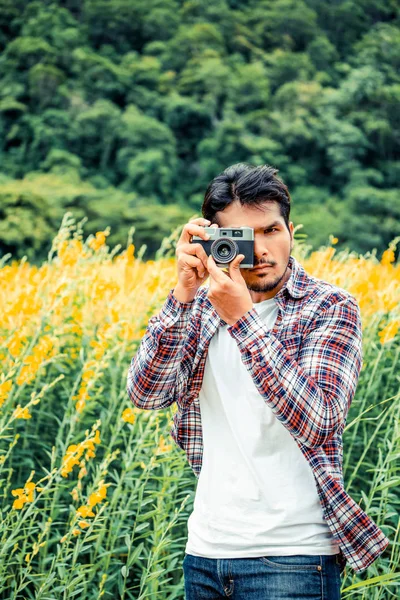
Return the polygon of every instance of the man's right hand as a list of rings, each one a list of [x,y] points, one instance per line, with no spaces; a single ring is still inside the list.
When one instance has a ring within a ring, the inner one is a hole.
[[[175,288],[173,294],[180,302],[192,302],[198,289],[208,277],[207,262],[208,257],[204,249],[200,243],[191,243],[191,238],[195,235],[200,237],[205,240],[209,239],[204,228],[210,226],[210,221],[203,218],[197,218],[189,221],[184,227],[176,247],[176,251],[178,271],[178,283]]]

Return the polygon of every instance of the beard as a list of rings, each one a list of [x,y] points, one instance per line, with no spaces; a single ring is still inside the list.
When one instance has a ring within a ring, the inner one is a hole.
[[[248,289],[255,292],[266,292],[273,291],[279,284],[283,280],[286,275],[287,270],[289,263],[288,259],[287,265],[282,275],[277,277],[271,281],[265,281],[265,282],[261,280],[257,282],[246,283]]]

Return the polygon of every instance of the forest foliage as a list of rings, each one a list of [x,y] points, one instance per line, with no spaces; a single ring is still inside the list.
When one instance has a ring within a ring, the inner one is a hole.
[[[207,183],[231,163],[273,164],[290,189],[293,203],[291,220],[302,225],[310,243],[316,247],[327,242],[330,233],[339,239],[338,246],[364,253],[375,248],[380,254],[400,232],[400,203],[397,189],[400,175],[400,6],[397,0],[153,0],[76,0],[52,1],[0,0],[0,256],[8,252],[34,260],[45,257],[66,210],[88,219],[87,232],[111,228],[110,243],[125,246],[129,229],[133,224],[135,245],[148,244],[147,257],[152,257],[166,234],[199,212]]]

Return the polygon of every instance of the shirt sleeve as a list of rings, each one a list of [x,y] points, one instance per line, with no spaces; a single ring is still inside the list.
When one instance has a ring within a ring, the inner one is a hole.
[[[127,393],[133,404],[139,408],[152,410],[166,408],[174,402],[188,379],[189,369],[188,361],[181,361],[182,353],[191,311],[195,301],[184,303],[175,298],[171,290],[163,306],[158,314],[149,319],[145,334],[134,357],[132,358],[127,377]]]
[[[310,448],[316,448],[322,445],[338,431],[342,432],[350,405],[354,396],[362,364],[362,327],[359,307],[355,299],[350,295],[335,302],[317,314],[300,343],[299,352],[295,360],[286,353],[284,345],[278,339],[264,324],[254,308],[249,311],[227,330],[236,341],[242,356],[242,361],[250,373],[259,392],[276,416],[298,441]]]

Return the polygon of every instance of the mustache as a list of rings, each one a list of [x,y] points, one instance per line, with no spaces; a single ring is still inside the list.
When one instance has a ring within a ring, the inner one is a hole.
[[[264,261],[260,262],[254,263],[254,267],[260,266],[262,265],[275,266],[276,263],[272,263]]]

